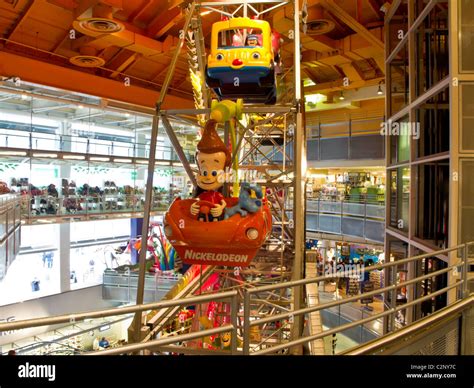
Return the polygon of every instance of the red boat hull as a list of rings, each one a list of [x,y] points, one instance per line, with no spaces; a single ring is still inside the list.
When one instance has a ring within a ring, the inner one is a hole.
[[[226,220],[215,222],[203,222],[198,220],[190,214],[190,207],[194,200],[182,200],[178,198],[173,202],[165,216],[165,232],[168,239],[177,252],[183,262],[191,264],[201,264],[245,267],[249,265],[270,233],[272,225],[271,218],[271,213],[266,202],[262,206],[256,213],[250,213],[242,218],[239,213]],[[226,198],[227,206],[233,206],[239,198]]]

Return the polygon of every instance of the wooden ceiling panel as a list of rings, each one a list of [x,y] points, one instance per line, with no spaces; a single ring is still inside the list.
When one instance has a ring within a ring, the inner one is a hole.
[[[25,56],[35,56],[34,47],[68,57],[79,54],[82,45],[92,44],[106,61],[105,67],[111,71],[105,71],[77,68],[81,72],[95,72],[107,78],[115,71],[145,80],[151,80],[157,83],[163,82],[184,18],[181,8],[183,0],[122,0],[115,1],[107,0],[19,0],[16,7],[0,0],[0,32],[4,37],[10,35],[13,41],[31,46],[30,50],[23,48]],[[358,72],[361,88],[365,80],[370,81],[383,77],[383,70],[380,66],[383,62],[383,28],[374,28],[383,24],[383,15],[379,10],[382,0],[308,0],[308,7],[312,8],[311,17],[316,20],[322,19],[332,21],[336,27],[330,32],[322,35],[302,35],[304,76],[320,84],[318,90],[325,85],[333,92],[346,72],[351,74],[354,79]],[[113,16],[124,24],[125,30],[115,36],[92,38],[79,34],[77,40],[71,41],[68,37],[68,33],[77,14],[92,10],[91,6],[100,3],[113,6]],[[293,27],[292,6],[277,8],[266,16],[274,29],[280,32],[285,40],[281,50],[281,55],[285,68],[291,66],[293,59],[293,42],[286,36]],[[189,92],[189,66],[186,53],[183,49],[178,61],[172,84],[176,88]],[[209,48],[211,25],[222,17],[217,13],[213,12],[202,16],[203,34],[205,38],[205,45]],[[58,63],[58,57],[42,53],[36,57],[43,61]],[[17,46],[10,44],[5,49],[19,51]],[[65,58],[62,65],[71,66]],[[227,10],[231,12],[235,7],[231,5]]]

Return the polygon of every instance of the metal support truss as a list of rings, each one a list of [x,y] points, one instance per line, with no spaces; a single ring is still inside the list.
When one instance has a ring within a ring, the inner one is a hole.
[[[250,105],[243,108],[244,119],[236,123],[237,152],[232,157],[238,161],[239,170],[266,189],[266,197],[271,207],[274,227],[270,236],[249,267],[245,268],[216,267],[211,270],[219,274],[219,291],[237,289],[246,317],[271,315],[287,312],[289,308],[300,309],[303,305],[303,287],[291,291],[285,288],[270,293],[258,294],[252,300],[244,301],[244,289],[251,289],[257,286],[301,279],[303,275],[305,234],[305,198],[306,150],[300,68],[300,15],[297,1],[265,0],[229,0],[217,2],[192,3],[188,8],[181,41],[170,64],[157,108],[152,135],[152,150],[156,144],[157,122],[161,119],[175,150],[191,180],[195,182],[192,169],[182,150],[170,119],[185,122],[193,122],[200,115],[209,115],[210,108],[160,110],[161,106],[173,74],[177,58],[186,37],[193,35],[194,44],[186,46],[194,57],[197,68],[195,73],[204,75],[205,57],[199,10],[203,8],[232,17],[254,15],[259,16],[281,6],[293,4],[295,17],[294,64],[278,76],[278,85],[285,91],[276,105]],[[263,349],[267,346],[298,339],[302,334],[302,317],[297,316],[278,325],[265,325],[252,336],[240,326],[240,333],[245,335],[242,341],[254,349]],[[147,190],[151,190],[153,171],[150,160]],[[223,316],[223,322],[230,318],[227,308],[222,307],[218,314]],[[140,276],[144,275],[144,252],[140,254]],[[208,106],[211,90],[203,90],[202,96]],[[149,217],[145,217],[143,235],[145,235]],[[136,318],[136,330],[140,329],[141,321]],[[242,322],[242,316],[237,316],[238,322]],[[293,348],[294,353],[299,352],[300,348]],[[195,310],[204,312],[205,308]]]
[[[151,134],[147,182],[145,194],[145,201],[143,222],[142,231],[142,248],[139,254],[139,275],[137,287],[137,297],[136,301],[137,305],[142,304],[144,297],[145,274],[146,268],[146,243],[148,240],[148,234],[153,192],[153,181],[155,165],[155,159],[160,115],[159,117],[160,110],[169,88],[171,81],[181,49],[184,43],[185,36],[180,37],[178,46],[175,51],[167,72],[156,106],[156,112],[153,118],[153,122]],[[143,338],[146,333],[142,331],[143,323],[143,318],[141,312],[137,312],[134,317],[131,327],[129,329],[129,341],[138,342]],[[191,19],[196,6],[194,1],[190,6],[184,25],[184,30],[187,31],[190,25]]]

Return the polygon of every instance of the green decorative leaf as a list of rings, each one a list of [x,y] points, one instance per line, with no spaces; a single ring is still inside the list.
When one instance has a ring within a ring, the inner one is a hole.
[[[16,163],[12,163],[0,162],[0,171],[3,172],[7,171],[8,170],[15,170],[18,166],[18,164]]]
[[[173,175],[173,169],[171,168],[167,168],[169,169],[156,169],[155,172],[156,175],[162,177],[169,177]]]

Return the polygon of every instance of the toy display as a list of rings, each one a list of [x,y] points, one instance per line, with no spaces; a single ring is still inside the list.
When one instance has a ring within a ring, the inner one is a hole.
[[[207,122],[201,139],[197,146],[196,160],[200,171],[196,178],[198,186],[196,193],[199,201],[194,202],[191,206],[190,213],[194,216],[198,215],[198,219],[202,221],[206,216],[208,221],[217,221],[221,216],[227,204],[221,192],[223,184],[223,176],[225,169],[230,167],[231,163],[231,154],[216,132],[217,121],[211,119]]]
[[[213,105],[211,119],[207,121],[200,141],[197,146],[196,158],[199,171],[196,178],[197,186],[194,199],[175,199],[165,216],[164,223],[164,232],[183,262],[193,264],[205,264],[231,266],[248,266],[270,233],[272,226],[272,219],[267,200],[263,196],[263,190],[256,185],[245,182],[241,184],[239,197],[224,197],[222,191],[226,178],[225,170],[232,166],[232,156],[216,131],[217,121],[227,121],[238,113],[237,104],[228,101]],[[238,187],[234,181],[234,196]],[[233,147],[234,154],[239,151]]]
[[[60,189],[53,182],[46,186],[37,187],[29,183],[27,179],[20,179],[12,178],[9,192],[20,193],[25,196],[22,211],[28,213],[28,201],[30,209],[30,215],[35,216],[70,214],[82,214],[88,212],[100,213],[105,212],[138,211],[143,211],[145,199],[144,194],[144,189],[128,185],[118,186],[112,181],[105,181],[102,187],[97,186],[93,187],[86,183],[78,185],[72,180],[62,179]],[[169,197],[174,191],[172,187],[168,190],[159,186],[153,188],[153,196],[152,209],[165,208],[169,202]],[[2,187],[0,182],[0,193]]]
[[[5,182],[1,181],[0,182],[0,194],[6,194],[10,193],[10,190]]]
[[[148,264],[146,269],[150,272],[160,272],[180,269],[181,265],[180,261],[177,259],[175,250],[162,233],[161,226],[157,223],[151,223],[151,229],[152,231],[149,236],[147,242],[147,251],[154,260],[153,264],[151,266],[151,262],[147,261]],[[133,244],[133,248],[139,251],[142,245],[141,237]]]
[[[247,182],[243,182],[240,189],[240,193],[239,200],[238,204],[230,208],[225,208],[225,220],[232,216],[238,213],[243,217],[247,216],[248,213],[255,213],[261,208],[262,204],[261,200],[263,197],[262,189],[258,186]],[[251,197],[252,189],[255,193],[257,199]]]

